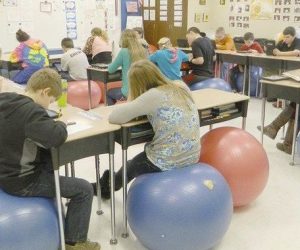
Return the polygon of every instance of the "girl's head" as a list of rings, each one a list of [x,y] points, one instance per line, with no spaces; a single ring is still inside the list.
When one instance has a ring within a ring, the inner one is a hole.
[[[146,59],[146,52],[139,41],[135,32],[135,31],[129,29],[125,29],[122,33],[120,41],[120,44],[122,48],[127,48],[129,51],[131,62],[134,62],[142,59]]]
[[[164,48],[168,49],[173,47],[172,46],[170,39],[166,37],[161,38],[158,42],[158,44],[160,49],[166,49]]]
[[[146,59],[138,61],[132,64],[128,73],[129,85],[129,100],[133,100],[147,91],[153,88],[159,87],[164,89],[168,91],[172,90],[176,90],[178,94],[178,98],[189,99],[193,104],[193,101],[187,87],[184,87],[174,81],[174,82],[165,77],[158,68],[157,66],[150,61]]]
[[[28,34],[20,29],[16,32],[16,38],[19,42],[23,42],[27,41],[30,37]]]
[[[133,29],[138,37],[139,38],[143,38],[144,37],[144,33],[142,28],[140,27],[137,27],[133,28]]]
[[[92,36],[96,36],[100,37],[106,42],[108,42],[108,37],[107,32],[101,29],[101,28],[96,27],[91,30],[91,34]]]

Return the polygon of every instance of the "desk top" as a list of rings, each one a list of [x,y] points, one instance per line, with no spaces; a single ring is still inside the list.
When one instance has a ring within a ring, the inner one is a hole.
[[[287,80],[274,81],[266,80],[260,80],[261,83],[266,84],[281,86],[284,86],[293,88],[300,89],[300,82],[294,81],[296,80],[289,79]]]
[[[235,93],[227,92],[215,89],[202,89],[200,90],[192,91],[192,96],[199,111],[215,107],[243,101],[248,101],[250,98],[247,96]],[[134,126],[148,122],[147,118],[140,120],[134,121],[136,120],[134,120],[127,123],[120,125],[123,127],[130,127]],[[116,105],[107,107],[109,111],[110,112],[106,113],[107,117],[105,118],[108,118],[109,114],[113,109],[118,108],[119,105],[124,105],[122,104],[118,104]],[[94,109],[90,112],[92,112],[96,114],[101,114],[102,107]]]
[[[192,95],[198,110],[203,110],[215,107],[229,104],[238,102],[247,101],[250,99],[249,96],[239,94],[230,92],[226,92],[221,90],[215,89],[202,89],[200,90],[192,91]]]

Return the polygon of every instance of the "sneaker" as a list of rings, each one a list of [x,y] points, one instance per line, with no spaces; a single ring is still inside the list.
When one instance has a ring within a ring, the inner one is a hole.
[[[267,135],[269,138],[274,139],[275,139],[276,135],[277,135],[278,131],[271,126],[270,125],[265,127],[264,126],[263,133],[263,134]],[[257,128],[260,132],[261,130],[261,126],[257,126]]]
[[[110,199],[111,195],[110,196],[110,191],[109,174],[109,170],[105,170],[100,180],[101,186],[101,195],[102,199]]]
[[[100,244],[96,242],[86,241],[87,242],[83,242],[77,243],[74,245],[65,244],[65,246],[66,250],[100,250]]]
[[[278,149],[288,154],[292,154],[292,145],[290,145],[283,143],[277,143],[276,145],[277,149]]]

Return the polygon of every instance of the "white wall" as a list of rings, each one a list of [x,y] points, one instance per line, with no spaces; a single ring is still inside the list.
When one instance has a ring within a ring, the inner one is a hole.
[[[24,27],[24,31],[28,32],[31,37],[34,38],[41,39],[46,44],[48,48],[60,48],[60,43],[62,38],[66,37],[66,20],[64,8],[64,1],[48,1],[52,3],[52,12],[48,13],[40,12],[40,1],[32,0],[33,1],[23,0],[18,0],[18,7],[11,7],[3,6],[2,0],[0,3],[0,27],[1,33],[0,38],[0,42],[3,52],[8,52],[15,48],[18,44],[15,37],[15,33],[16,29],[10,29],[9,25],[14,18],[14,14],[20,14],[20,19],[27,20],[31,23],[31,27],[28,31]],[[96,9],[96,0],[76,0],[76,15],[78,38],[74,40],[75,46],[83,47],[87,38],[90,34],[91,27],[98,27],[105,28],[104,15],[104,10]],[[108,30],[110,41],[118,44],[120,36],[121,25],[120,16],[120,8],[121,4],[119,2],[118,7],[119,7],[118,14],[115,18],[115,29],[111,30]],[[30,2],[32,8],[28,9],[26,6],[27,1]],[[24,15],[19,13],[29,13]]]
[[[218,27],[223,26],[227,32],[233,36],[243,36],[243,34],[249,31],[254,33],[255,37],[260,38],[267,38],[274,39],[278,33],[280,33],[285,27],[290,26],[294,26],[296,29],[300,27],[300,23],[296,23],[292,21],[289,22],[285,21],[261,20],[250,20],[250,25],[249,29],[235,28],[229,28],[229,11],[230,1],[228,0],[225,1],[226,5],[220,5],[218,0],[206,0],[207,6],[199,5],[199,0],[188,0],[188,11],[189,9],[188,27],[193,26],[200,28],[200,30],[208,33],[209,34],[214,34],[214,32]],[[194,23],[194,15],[196,12],[199,13],[208,12],[209,16],[209,20],[208,23],[203,22],[199,23]],[[292,4],[291,8],[295,7]],[[300,7],[299,5],[296,7]]]

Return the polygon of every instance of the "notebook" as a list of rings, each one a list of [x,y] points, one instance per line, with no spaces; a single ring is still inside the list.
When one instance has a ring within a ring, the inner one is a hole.
[[[284,75],[273,75],[269,76],[263,76],[262,79],[272,81],[276,81],[289,79],[289,77]]]
[[[300,81],[300,69],[295,69],[297,70],[292,70],[284,72],[283,75],[287,77],[291,78],[296,81]]]

